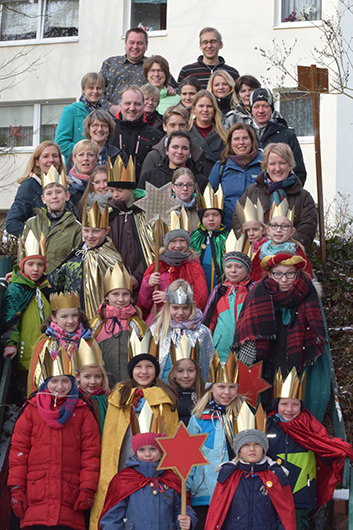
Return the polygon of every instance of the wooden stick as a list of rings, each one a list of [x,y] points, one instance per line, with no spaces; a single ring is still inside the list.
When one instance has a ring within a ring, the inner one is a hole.
[[[186,480],[183,478],[181,478],[181,487],[182,485],[181,492],[181,514],[182,516],[186,515],[186,502],[187,498],[186,487]]]
[[[156,239],[155,260],[155,272],[159,272],[159,260],[160,240],[160,225],[161,223],[159,217],[156,223]],[[157,315],[158,307],[157,303],[155,302],[154,301],[153,308],[153,313],[154,317]],[[158,290],[159,289],[159,285],[155,285],[154,287],[154,291]]]

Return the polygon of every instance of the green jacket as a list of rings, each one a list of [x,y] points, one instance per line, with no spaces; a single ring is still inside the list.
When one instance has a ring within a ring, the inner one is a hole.
[[[74,248],[75,250],[82,241],[82,226],[76,218],[73,213],[69,211],[65,211],[64,215],[52,228],[50,219],[48,218],[46,208],[35,208],[36,215],[28,220],[24,228],[23,235],[25,238],[30,228],[38,240],[43,232],[45,238],[47,263],[47,273],[50,273],[64,261]]]

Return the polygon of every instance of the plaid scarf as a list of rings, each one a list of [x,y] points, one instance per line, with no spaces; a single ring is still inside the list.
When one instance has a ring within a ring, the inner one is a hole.
[[[83,103],[86,109],[89,113],[94,110],[102,107],[102,105],[99,101],[98,103],[94,105],[95,104],[90,103],[84,95],[82,95],[79,100],[80,101]]]
[[[48,380],[41,384],[36,395],[38,412],[45,424],[54,429],[62,429],[69,418],[70,418],[75,407],[78,401],[79,392],[74,378],[70,376],[72,382],[72,386],[69,394],[62,396],[51,394],[47,387]]]
[[[256,361],[267,358],[270,353],[271,341],[276,340],[276,329],[275,306],[290,309],[290,321],[287,327],[287,344],[286,349],[287,357],[291,356],[292,364],[301,370],[304,365],[313,363],[319,355],[323,353],[325,345],[328,341],[325,330],[321,308],[316,291],[311,281],[305,274],[301,274],[289,291],[280,291],[278,283],[267,276],[253,288],[246,297],[236,328],[234,343],[236,349],[248,342],[256,342]]]
[[[296,181],[296,177],[292,170],[289,176],[285,180],[278,182],[273,182],[269,176],[267,170],[264,175],[264,182],[267,189],[271,197],[271,205],[273,202],[278,206],[282,200],[287,197],[286,189],[290,188]]]

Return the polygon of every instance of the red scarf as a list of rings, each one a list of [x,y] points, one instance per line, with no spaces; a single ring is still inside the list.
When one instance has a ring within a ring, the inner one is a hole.
[[[296,523],[294,503],[292,494],[289,485],[282,486],[277,476],[271,470],[265,470],[256,473],[262,481],[269,495],[271,501],[285,529],[286,530],[296,530]],[[240,480],[244,472],[237,468],[224,483],[217,482],[211,501],[204,530],[213,530],[216,528],[221,528],[224,522]]]
[[[106,339],[111,337],[115,334],[121,331],[129,330],[128,320],[137,313],[136,308],[131,304],[127,307],[116,307],[108,305],[104,306],[104,322],[102,327],[97,336],[97,341],[100,342]],[[98,310],[99,314],[103,307],[102,303]]]
[[[350,444],[339,438],[334,438],[330,437],[325,428],[309,411],[303,410],[298,416],[289,422],[278,421],[278,424],[284,432],[300,445],[314,452],[317,462],[317,478],[318,508],[330,500],[338,482],[342,483],[344,464],[345,457],[347,457],[353,460],[353,450]],[[326,463],[328,459],[331,463]]]

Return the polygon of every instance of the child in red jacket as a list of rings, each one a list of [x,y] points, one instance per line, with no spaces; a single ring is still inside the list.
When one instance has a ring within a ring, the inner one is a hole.
[[[34,394],[26,402],[15,425],[10,448],[8,485],[11,491],[11,506],[16,516],[20,518],[20,528],[43,526],[48,527],[63,527],[74,530],[85,530],[84,510],[89,509],[92,503],[99,475],[100,439],[98,426],[92,410],[80,396],[74,377],[65,374],[63,367],[63,355],[59,352],[54,361],[47,350],[43,365],[45,381]]]

